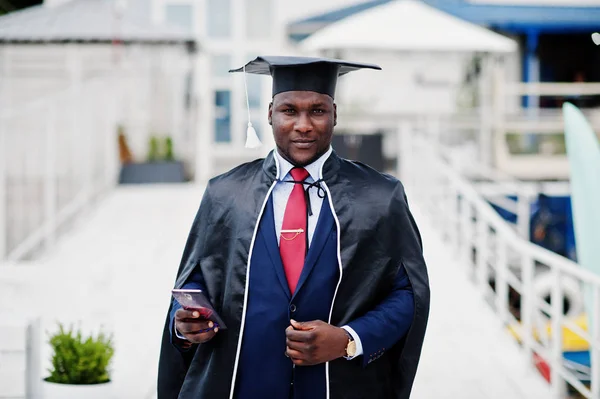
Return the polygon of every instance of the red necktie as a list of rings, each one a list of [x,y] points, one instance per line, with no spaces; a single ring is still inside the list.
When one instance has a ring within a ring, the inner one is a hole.
[[[290,292],[293,294],[296,288],[305,260],[307,240],[307,206],[304,188],[302,183],[296,183],[289,197],[285,211],[280,238],[280,253]],[[294,181],[303,182],[310,174],[303,168],[293,168],[290,173]]]

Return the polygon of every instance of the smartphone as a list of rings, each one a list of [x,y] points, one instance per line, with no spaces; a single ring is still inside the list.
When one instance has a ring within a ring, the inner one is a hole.
[[[194,310],[200,312],[200,318],[213,321],[219,328],[223,330],[227,328],[225,324],[212,305],[202,290],[196,289],[173,289],[172,294],[175,300],[186,310]]]

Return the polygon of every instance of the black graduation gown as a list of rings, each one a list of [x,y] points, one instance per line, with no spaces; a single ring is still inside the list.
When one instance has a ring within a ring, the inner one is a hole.
[[[333,152],[323,167],[323,185],[332,201],[339,234],[339,257],[342,267],[342,276],[331,312],[331,325],[342,326],[363,315],[382,301],[390,290],[401,264],[406,269],[414,295],[414,317],[409,331],[403,339],[365,367],[360,363],[338,359],[329,363],[329,398],[409,398],[420,356],[429,313],[430,299],[428,275],[422,252],[422,244],[418,228],[410,212],[403,186],[396,178],[378,172],[363,164],[342,159]],[[192,398],[230,399],[233,376],[239,354],[238,348],[245,303],[247,267],[258,224],[277,176],[276,163],[272,152],[265,158],[241,165],[227,173],[210,180],[190,232],[178,271],[175,287],[181,287],[194,268],[200,267],[212,302],[228,327],[229,331],[204,344],[195,346],[187,352],[181,352],[170,343],[169,307],[164,328],[158,375],[158,399],[177,399],[184,379],[189,378],[201,381]],[[386,396],[372,394],[385,391],[394,393]]]

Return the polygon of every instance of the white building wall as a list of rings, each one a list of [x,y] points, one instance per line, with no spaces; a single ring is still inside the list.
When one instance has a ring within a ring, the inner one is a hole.
[[[445,113],[454,113],[457,108],[457,97],[464,77],[463,65],[468,57],[457,54],[436,54],[371,51],[346,51],[340,56],[351,61],[374,63],[382,67],[382,71],[364,70],[357,71],[339,78],[337,105],[343,109],[385,114],[402,112],[408,114],[428,112]]]

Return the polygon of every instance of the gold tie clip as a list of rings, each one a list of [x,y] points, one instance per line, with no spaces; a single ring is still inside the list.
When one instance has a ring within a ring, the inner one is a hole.
[[[292,240],[296,238],[299,234],[304,233],[304,229],[290,229],[286,230],[281,230],[281,238],[283,238],[285,240]],[[296,234],[292,237],[290,238],[286,238],[282,235],[285,233],[294,233]]]

